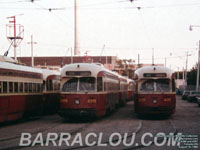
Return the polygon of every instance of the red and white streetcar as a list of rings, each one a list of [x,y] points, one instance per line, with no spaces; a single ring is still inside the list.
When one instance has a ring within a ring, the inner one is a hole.
[[[156,66],[150,66],[148,67],[144,67],[136,70],[135,74],[136,86],[136,93],[134,101],[135,111],[136,113],[141,114],[164,114],[169,115],[174,113],[175,111],[176,104],[175,85],[175,81],[174,74],[172,70],[164,67]]]
[[[10,58],[1,56],[0,59],[0,122],[10,121],[19,119],[26,114],[31,114],[31,115],[39,113],[41,109],[42,105],[42,71],[39,69],[34,68],[25,66],[18,64],[14,64],[18,62],[16,62]]]
[[[72,64],[64,66],[61,72],[61,101],[59,114],[63,117],[84,116],[102,116],[111,111],[114,110],[119,103],[119,82],[118,75],[106,69],[102,64],[88,63],[78,63],[76,64]]]
[[[127,100],[128,100],[128,79],[120,75],[118,75],[119,79],[120,88],[119,89],[119,103],[121,106],[125,105]]]
[[[43,79],[43,105],[44,105],[43,109],[44,113],[48,114],[49,113],[54,113],[58,111],[60,102],[60,72],[56,70],[42,69]]]
[[[135,88],[135,84],[134,80],[130,79],[128,79],[128,100],[130,101],[134,99]]]

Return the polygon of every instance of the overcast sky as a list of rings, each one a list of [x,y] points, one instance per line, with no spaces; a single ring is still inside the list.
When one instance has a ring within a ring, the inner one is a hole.
[[[197,63],[198,41],[200,38],[200,28],[196,27],[192,31],[188,30],[190,25],[200,25],[200,4],[199,0],[136,0],[131,3],[129,0],[77,0],[78,6],[78,19],[79,45],[82,56],[87,50],[89,55],[100,55],[103,47],[106,45],[102,55],[107,55],[118,56],[119,58],[134,59],[137,61],[138,54],[140,54],[140,63],[152,63],[152,49],[154,49],[155,63],[165,63],[165,57],[167,57],[167,66],[177,70],[182,70],[186,63],[186,52],[189,51],[188,67],[189,69]],[[30,56],[31,49],[27,42],[30,42],[30,36],[33,35],[34,41],[38,43],[34,47],[34,56],[69,56],[71,52],[67,50],[74,47],[74,0],[37,0],[33,3],[28,0],[0,0],[0,54],[3,54],[8,48],[10,44],[6,37],[6,25],[10,20],[5,18],[16,15],[17,23],[24,25],[24,38],[17,50],[17,56]],[[13,46],[10,51],[9,56],[13,56]]]

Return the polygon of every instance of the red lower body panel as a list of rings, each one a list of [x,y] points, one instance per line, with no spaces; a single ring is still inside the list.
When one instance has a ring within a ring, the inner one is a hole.
[[[1,96],[0,99],[0,122],[16,120],[22,118],[24,114],[26,114],[33,115],[38,113],[38,111],[40,111],[42,104],[42,95],[12,95],[8,96]]]
[[[135,101],[134,99],[135,112],[139,114],[164,114],[169,115],[174,113],[175,112],[176,102],[176,95],[174,94],[136,94]]]
[[[107,110],[111,110],[115,109],[116,105],[120,104],[119,103],[119,94],[117,93],[110,93],[108,94],[62,94],[61,97],[60,108],[59,112],[60,116],[64,117],[77,116],[97,116],[97,117],[105,115]]]

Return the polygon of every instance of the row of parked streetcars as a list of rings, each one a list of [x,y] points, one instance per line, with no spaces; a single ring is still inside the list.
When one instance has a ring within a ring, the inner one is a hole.
[[[182,100],[187,100],[189,102],[196,102],[200,108],[200,91],[189,91],[185,90],[182,95]]]
[[[28,67],[8,57],[0,56],[0,122],[14,121],[28,116],[40,115],[44,113],[47,114],[53,112],[58,112],[59,115],[64,118],[85,117],[89,116],[94,117],[99,117],[104,116],[115,110],[120,106],[124,106],[127,100],[134,100],[134,109],[137,114],[161,114],[170,115],[174,113],[176,108],[175,81],[175,76],[173,71],[168,68],[157,66],[153,66],[143,67],[136,70],[134,80],[129,79],[107,69],[102,64],[96,63],[77,63],[65,65],[61,70],[61,72],[39,68]]]

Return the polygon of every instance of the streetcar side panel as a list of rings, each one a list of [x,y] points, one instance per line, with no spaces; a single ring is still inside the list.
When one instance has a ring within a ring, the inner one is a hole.
[[[27,72],[23,70],[24,66],[23,66],[12,64],[3,63],[3,68],[0,69],[0,118],[0,122],[10,121],[19,119],[23,117],[24,115],[29,114],[34,115],[32,114],[37,114],[39,109],[41,108],[42,100],[42,94],[41,87],[42,79],[42,75],[40,71],[36,69],[31,70],[30,68],[26,67],[25,68],[29,68],[26,70],[29,70],[33,72]],[[7,67],[6,69],[6,65],[8,65]]]

